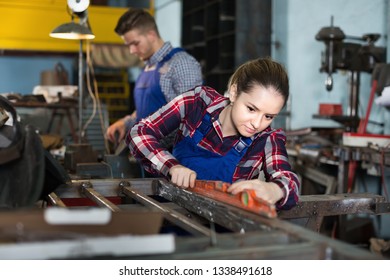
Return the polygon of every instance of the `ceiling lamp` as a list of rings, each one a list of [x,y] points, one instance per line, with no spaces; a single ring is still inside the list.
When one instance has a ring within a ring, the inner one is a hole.
[[[63,24],[57,27],[50,33],[50,37],[62,39],[81,40],[90,40],[95,38],[95,36],[92,32],[89,25],[88,20],[87,9],[89,5],[89,0],[68,0],[67,3],[71,11],[71,15],[72,21],[68,23]],[[79,17],[79,23],[74,22],[75,17]]]
[[[50,34],[51,37],[56,38],[63,39],[84,40],[88,40],[93,39],[96,37],[95,36],[88,27],[83,26],[72,21],[73,22],[63,24],[54,29]]]

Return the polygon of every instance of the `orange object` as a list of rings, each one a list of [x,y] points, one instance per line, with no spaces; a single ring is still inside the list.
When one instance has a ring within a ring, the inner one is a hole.
[[[342,109],[342,105],[340,104],[333,104],[327,103],[323,103],[319,105],[319,115],[329,116],[336,115],[341,115],[343,114]]]
[[[274,205],[267,202],[257,197],[254,190],[246,190],[236,195],[231,194],[226,191],[231,184],[224,182],[220,181],[216,181],[196,180],[194,188],[186,189],[191,191],[215,200],[226,203],[233,206],[270,218],[274,218],[277,217],[276,209]]]
[[[246,206],[251,207],[253,207],[255,203],[255,199],[254,197],[256,196],[254,191],[252,190],[246,190],[248,191],[243,191],[240,196],[241,203]]]

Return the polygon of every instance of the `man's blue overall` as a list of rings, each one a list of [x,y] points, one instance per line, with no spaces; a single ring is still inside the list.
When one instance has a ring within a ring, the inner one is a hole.
[[[143,71],[138,78],[135,85],[134,94],[135,106],[137,113],[137,117],[136,121],[140,121],[141,119],[146,117],[158,110],[161,107],[167,103],[167,102],[161,88],[160,83],[160,76],[159,69],[163,66],[165,62],[171,59],[174,54],[184,50],[181,48],[174,48],[156,65],[155,69],[148,71]]]

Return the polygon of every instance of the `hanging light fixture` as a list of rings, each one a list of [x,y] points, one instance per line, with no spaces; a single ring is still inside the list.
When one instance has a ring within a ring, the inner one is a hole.
[[[90,40],[95,38],[95,36],[91,30],[88,22],[88,18],[87,9],[89,5],[89,0],[67,0],[68,6],[71,10],[72,21],[68,23],[63,24],[55,28],[50,34],[51,37],[56,38],[62,39],[81,40]],[[79,23],[74,22],[75,17],[79,18]]]
[[[59,26],[53,30],[50,34],[51,37],[56,38],[63,39],[84,40],[88,40],[93,39],[96,37],[95,36],[88,27],[83,26],[74,22],[69,22],[71,23],[66,23]]]
[[[63,39],[78,40],[80,41],[79,48],[79,55],[78,78],[78,90],[79,94],[78,107],[78,114],[79,112],[78,121],[79,121],[78,128],[79,131],[78,136],[78,143],[81,144],[82,142],[82,131],[83,123],[82,125],[83,105],[83,40],[90,40],[95,38],[95,36],[92,32],[89,26],[88,18],[87,9],[90,3],[90,0],[67,0],[67,4],[71,11],[72,22],[60,25],[56,28],[50,33],[50,37]],[[77,23],[73,21],[75,17],[79,17],[79,22]]]

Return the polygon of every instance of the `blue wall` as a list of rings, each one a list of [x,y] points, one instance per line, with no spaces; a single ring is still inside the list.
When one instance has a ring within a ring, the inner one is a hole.
[[[181,22],[182,12],[181,10],[182,6],[180,0],[155,0],[156,21],[159,28],[160,36],[166,41],[170,41],[175,48],[181,45]]]
[[[0,57],[0,93],[7,93],[12,92],[24,94],[31,94],[35,86],[40,84],[41,72],[47,70],[51,70],[55,68],[56,63],[60,62],[63,64],[69,75],[70,81],[73,85],[73,72],[75,68],[74,64],[78,62],[71,58],[61,57],[56,56],[54,57],[41,56],[27,57]]]
[[[339,71],[333,75],[334,85],[332,92],[326,91],[324,83],[326,74],[319,72],[321,60],[321,53],[324,49],[324,43],[315,40],[315,36],[322,27],[330,26],[331,16],[334,16],[334,26],[340,27],[346,35],[355,36],[361,36],[367,33],[379,33],[382,37],[375,45],[387,47],[388,23],[389,8],[387,0],[326,0],[274,0],[273,13],[274,20],[273,25],[273,41],[281,43],[279,48],[273,48],[273,57],[279,60],[285,64],[289,72],[291,87],[291,102],[290,106],[292,113],[290,125],[291,129],[313,126],[338,126],[339,124],[331,120],[313,119],[313,115],[318,113],[318,107],[320,103],[342,103],[346,115],[348,111],[349,99],[349,77],[348,72]],[[371,86],[371,75],[362,72],[361,77],[360,92],[361,106],[359,111],[361,116],[365,113]],[[371,119],[380,122],[386,122],[386,132],[390,134],[389,114],[387,109],[373,105]],[[374,132],[379,132],[377,126],[371,125],[367,128]]]

